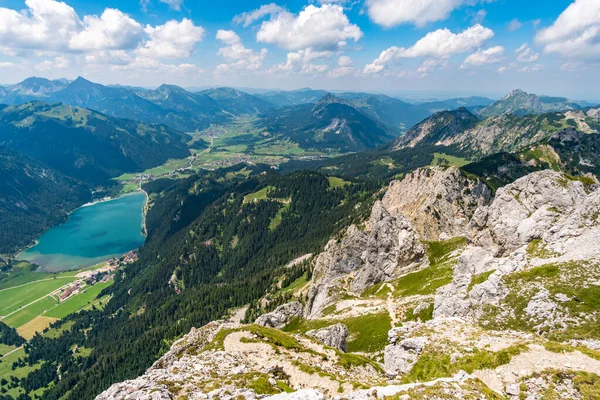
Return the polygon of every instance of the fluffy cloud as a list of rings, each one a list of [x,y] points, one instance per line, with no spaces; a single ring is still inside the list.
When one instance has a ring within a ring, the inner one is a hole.
[[[489,64],[495,64],[500,62],[503,58],[505,49],[501,46],[496,46],[483,50],[479,50],[474,53],[469,55],[464,61],[461,68],[467,68],[473,66],[479,66]]]
[[[90,16],[85,16],[83,21],[85,28],[71,37],[68,44],[70,49],[81,50],[118,49],[128,49],[136,47],[140,42],[144,35],[144,29],[138,22],[116,9],[106,9],[100,17],[94,15]]]
[[[267,16],[286,11],[281,7],[273,3],[270,4],[264,5],[258,9],[248,12],[243,13],[234,17],[233,22],[237,24],[241,24],[246,27],[257,21],[262,19]]]
[[[240,38],[234,31],[228,30],[219,30],[217,33],[216,38],[225,44],[226,46],[219,49],[218,54],[227,60],[228,64],[222,64],[218,66],[216,72],[219,73],[225,73],[234,70],[245,70],[256,71],[261,67],[267,52],[266,48],[257,53],[245,47],[242,43]]]
[[[165,24],[160,26],[154,27],[147,25],[145,31],[150,38],[137,52],[142,56],[150,58],[180,58],[190,56],[196,44],[202,40],[205,32],[203,28],[199,26],[195,26],[191,20],[185,18],[180,22],[173,20],[169,21]]]
[[[528,63],[536,61],[539,59],[539,53],[536,53],[525,43],[515,50],[517,54],[517,61],[523,63]]]
[[[335,78],[344,76],[355,75],[357,71],[353,66],[353,62],[351,58],[347,56],[340,56],[338,60],[338,67],[331,71],[328,76]]]
[[[180,22],[170,21],[164,25],[153,27],[149,25],[144,27],[134,19],[117,9],[106,8],[100,16],[87,15],[80,19],[75,10],[64,2],[52,0],[26,0],[27,9],[21,12],[6,8],[0,8],[0,51],[8,54],[32,58],[57,56],[57,52],[67,57],[71,53],[84,53],[86,61],[96,62],[102,60],[107,61],[113,59],[122,61],[126,57],[118,51],[135,51],[140,57],[155,58],[175,58],[189,56],[197,42],[201,40],[204,34],[204,29],[194,25],[189,19],[184,19]],[[39,67],[43,69],[51,65],[56,67],[56,62],[48,59],[46,63],[41,63]]]
[[[63,50],[67,48],[67,44],[73,33],[82,29],[83,25],[73,8],[62,2],[50,0],[26,0],[27,10],[20,12],[6,8],[0,8],[0,42],[4,48],[28,49],[50,49]]]
[[[371,20],[380,25],[386,27],[390,27],[405,23],[411,23],[418,26],[422,26],[429,22],[442,20],[446,19],[453,10],[463,5],[467,1],[463,0],[366,0],[367,12]]]
[[[519,20],[515,18],[508,23],[506,28],[507,28],[508,31],[513,32],[519,30],[522,26],[523,25]]]
[[[85,56],[86,63],[93,65],[127,65],[133,62],[134,58],[125,51],[123,50],[109,50],[107,51],[99,51],[91,53]]]
[[[329,66],[325,65],[312,63],[313,61],[332,56],[331,52],[323,51],[325,52],[315,52],[309,49],[292,52],[287,54],[287,59],[285,63],[275,65],[268,71],[271,73],[290,73],[313,74],[320,74],[326,72]]]
[[[565,9],[551,26],[538,32],[535,38],[536,42],[544,46],[544,51],[548,53],[558,53],[570,58],[580,58],[585,59],[600,58],[600,1],[596,0],[576,0]]]
[[[406,48],[392,47],[382,52],[378,58],[366,66],[364,70],[365,74],[373,74],[381,72],[397,59],[404,58],[426,57],[435,58],[448,58],[454,55],[464,53],[479,48],[483,43],[494,35],[493,31],[478,24],[469,28],[462,32],[456,34],[447,29],[440,29],[429,33],[419,40],[411,48]]]
[[[334,50],[345,46],[348,40],[358,41],[364,35],[358,26],[350,23],[341,5],[325,4],[320,7],[310,5],[305,8],[297,15],[284,11],[273,14],[269,20],[262,23],[256,37],[259,42],[273,44],[288,50],[296,50],[310,48],[318,50]]]

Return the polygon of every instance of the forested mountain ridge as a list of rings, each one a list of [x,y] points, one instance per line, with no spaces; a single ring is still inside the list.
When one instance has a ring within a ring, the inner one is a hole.
[[[431,115],[431,112],[418,105],[414,105],[398,99],[384,95],[357,94],[351,93],[343,93],[338,96],[351,102],[354,107],[375,121],[379,121],[395,134],[397,135]]]
[[[91,192],[89,187],[54,170],[32,159],[0,145],[0,224],[2,228],[0,232],[0,254],[9,254],[28,245],[48,228],[62,222],[70,211],[91,199]]]
[[[580,132],[572,128],[567,128],[540,142],[514,153],[498,153],[483,158],[463,167],[465,171],[481,177],[493,188],[498,188],[532,172],[547,169],[565,172],[573,176],[582,176],[588,174],[600,177],[600,134],[592,134]]]
[[[189,136],[162,125],[143,123],[110,117],[88,109],[58,104],[48,104],[40,102],[32,102],[21,105],[4,107],[0,112],[0,143],[39,161],[65,175],[94,184],[105,184],[108,179],[118,176],[125,172],[139,171],[162,164],[170,158],[183,158],[189,155],[187,144]]]
[[[394,137],[376,122],[357,110],[350,101],[341,99],[328,93],[316,104],[305,104],[269,110],[259,115],[257,125],[265,130],[268,134],[282,136],[300,144],[301,148],[332,152],[341,152],[358,151],[376,147],[390,140]]]
[[[236,89],[224,87],[217,88],[209,89],[197,93],[199,94],[207,96],[216,101],[223,110],[234,115],[255,114],[274,107],[274,104],[260,98]]]

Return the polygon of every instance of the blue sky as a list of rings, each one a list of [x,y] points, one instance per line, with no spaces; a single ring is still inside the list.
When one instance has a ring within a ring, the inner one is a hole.
[[[600,0],[312,0],[279,2],[240,0],[220,2],[200,0],[83,1],[79,0],[0,0],[0,81],[8,85],[31,75],[53,78],[82,76],[98,82],[148,86],[170,83],[190,87],[230,85],[244,87],[290,89],[308,87],[336,90],[355,90],[437,97],[472,94],[499,96],[515,88],[543,94],[562,95],[577,99],[600,100]]]

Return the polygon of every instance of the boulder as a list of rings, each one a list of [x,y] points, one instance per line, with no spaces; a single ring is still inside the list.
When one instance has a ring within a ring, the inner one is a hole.
[[[400,374],[404,374],[409,373],[412,368],[417,361],[422,351],[428,340],[427,337],[412,337],[386,346],[384,354],[384,368],[388,377],[393,378]]]
[[[272,312],[260,316],[256,319],[255,323],[262,326],[280,329],[286,325],[295,317],[301,317],[303,313],[303,307],[301,303],[296,301],[279,306]]]
[[[347,352],[347,344],[348,328],[343,324],[339,323],[334,325],[320,329],[308,331],[306,334],[309,336],[313,337],[322,343],[326,345],[337,349],[343,352]]]

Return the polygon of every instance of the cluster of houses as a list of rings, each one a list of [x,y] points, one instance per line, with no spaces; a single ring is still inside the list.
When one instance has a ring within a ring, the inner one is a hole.
[[[111,259],[108,262],[108,267],[113,269],[111,269],[111,271],[122,265],[126,265],[134,262],[137,261],[138,255],[138,254],[137,250],[133,250],[120,257]]]
[[[67,299],[73,294],[77,292],[82,286],[82,282],[80,281],[76,281],[60,294],[59,298],[61,302]]]

